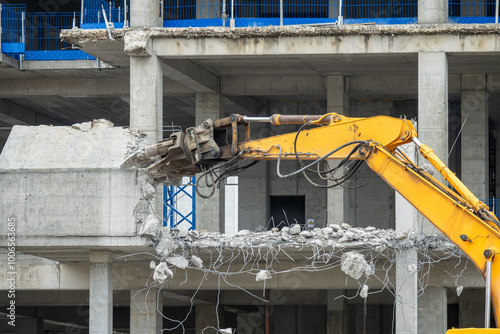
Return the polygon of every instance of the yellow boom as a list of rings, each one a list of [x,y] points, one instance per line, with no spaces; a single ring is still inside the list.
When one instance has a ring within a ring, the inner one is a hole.
[[[197,127],[188,129],[185,138],[178,136],[156,145],[155,149],[149,151],[162,156],[161,160],[150,167],[152,175],[180,176],[197,171],[206,171],[210,166],[223,161],[238,159],[265,160],[291,160],[314,160],[313,164],[323,160],[341,159],[364,160],[370,168],[405,198],[423,215],[466,254],[485,277],[489,267],[491,271],[491,284],[492,300],[496,319],[500,319],[500,260],[496,261],[495,256],[500,250],[500,230],[498,220],[485,204],[478,200],[467,188],[436,155],[432,150],[417,139],[417,134],[411,122],[407,120],[381,116],[369,118],[349,118],[334,114],[313,116],[296,116],[276,115],[266,118],[252,118],[236,115],[213,122],[209,120]],[[313,128],[276,136],[249,141],[250,134],[249,121],[266,121],[276,125],[285,124],[301,124],[318,125]],[[418,146],[420,154],[428,160],[441,174],[454,190],[449,188],[417,166],[401,152],[397,149],[400,145],[413,142]],[[477,329],[457,330],[453,329],[448,332],[458,334],[500,332],[492,329]],[[238,125],[245,125],[245,141],[239,142]],[[232,139],[227,146],[226,132],[229,128]]]

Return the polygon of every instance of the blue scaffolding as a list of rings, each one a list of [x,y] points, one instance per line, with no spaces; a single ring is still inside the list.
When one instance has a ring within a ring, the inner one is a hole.
[[[164,186],[163,215],[164,226],[168,226],[172,228],[180,227],[181,225],[188,228],[188,230],[195,230],[195,214],[196,210],[195,201],[195,177],[191,177],[189,183],[181,186]],[[178,204],[181,197],[186,197],[190,202],[190,208],[180,209]]]
[[[9,55],[22,54],[25,52],[25,25],[24,27],[26,9],[25,5],[1,5],[1,23],[2,27],[1,42],[1,52]]]
[[[26,13],[26,47],[25,60],[65,60],[88,59],[95,59],[93,56],[89,55],[78,49],[69,43],[61,41],[60,36],[61,29],[71,29],[78,26],[80,19],[80,13],[63,13]]]

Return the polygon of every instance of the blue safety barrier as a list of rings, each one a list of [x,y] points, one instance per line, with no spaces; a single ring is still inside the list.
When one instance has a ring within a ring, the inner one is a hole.
[[[26,13],[26,20],[27,24],[26,31],[26,51],[69,50],[73,48],[71,44],[61,41],[60,36],[61,29],[71,29],[75,26],[76,27],[80,19],[79,13]]]
[[[335,23],[341,15],[344,23],[411,24],[417,22],[417,0],[353,0],[343,0],[341,14],[339,16],[339,5],[338,0],[283,0],[283,25]],[[229,26],[229,18],[233,15],[236,27],[278,25],[280,24],[280,15],[281,9],[279,0],[234,0],[234,7],[231,9],[231,0],[226,0],[225,11],[221,3],[215,5],[213,1],[205,0],[188,0],[180,2],[175,0],[165,0],[164,16],[165,20],[164,27],[176,27]]]
[[[449,10],[450,22],[459,23],[494,23],[495,11],[495,0],[486,0],[488,1],[480,0],[449,0]]]
[[[283,25],[333,23],[341,16],[345,24],[362,23],[389,24],[412,24],[417,23],[418,9],[418,0],[342,0],[341,15],[339,15],[339,0],[283,0]],[[235,19],[235,27],[280,25],[280,0],[234,0],[234,6],[231,8],[231,0],[227,0],[225,8],[222,7],[223,0],[218,2],[211,0],[165,0],[164,15],[165,20],[164,27],[194,27],[230,25],[229,20],[231,16]],[[495,15],[495,0],[449,0],[449,23],[493,23]]]
[[[82,10],[81,25],[81,29],[96,29],[94,24],[99,24],[99,29],[105,29],[105,23],[103,11],[104,10],[108,22],[113,22],[116,28],[116,23],[122,23],[121,27],[123,27],[123,22],[127,21],[130,5],[129,6],[130,0],[82,0],[81,5]]]
[[[188,227],[189,231],[195,229],[195,213],[196,209],[195,202],[195,177],[191,177],[189,184],[178,186],[164,186],[163,199],[163,216],[164,226],[168,226],[172,228],[183,226],[184,228]],[[189,205],[182,209],[178,205],[181,197],[185,197],[189,201]]]
[[[25,5],[1,5],[1,23],[2,27],[1,46],[2,53],[9,54],[21,54],[25,52],[24,35],[23,15],[25,15],[26,9]]]

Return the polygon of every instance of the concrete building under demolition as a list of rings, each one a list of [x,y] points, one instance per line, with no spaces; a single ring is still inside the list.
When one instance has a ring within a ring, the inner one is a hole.
[[[443,333],[450,327],[484,327],[484,278],[464,254],[369,168],[362,166],[342,187],[324,188],[314,186],[301,174],[280,178],[274,161],[262,161],[222,182],[209,199],[197,197],[195,210],[177,221],[164,211],[164,190],[141,168],[122,165],[135,150],[169,137],[173,130],[187,128],[234,114],[251,116],[339,114],[350,117],[390,116],[413,120],[421,141],[432,147],[478,198],[493,207],[500,182],[496,180],[500,89],[499,27],[495,22],[494,3],[425,0],[364,5],[359,1],[311,0],[270,1],[164,0],[96,1],[92,0],[2,1],[2,39],[0,59],[0,196],[1,202],[0,333]],[[250,124],[252,139],[299,130],[297,125]],[[285,161],[280,169],[288,174],[300,168],[295,162]],[[413,146],[407,145],[406,154],[425,167]],[[55,23],[65,17],[65,26]]]

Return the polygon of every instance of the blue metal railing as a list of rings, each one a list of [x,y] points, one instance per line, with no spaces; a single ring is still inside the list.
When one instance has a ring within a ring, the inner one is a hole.
[[[450,21],[460,23],[493,23],[495,15],[495,0],[449,0],[449,13]]]
[[[26,9],[25,5],[2,5],[1,10],[1,19],[2,31],[1,40],[3,53],[11,54],[12,53],[16,54],[23,53],[25,49],[24,44],[25,31],[23,17],[25,15]]]
[[[65,60],[88,59],[95,59],[95,58],[75,48],[69,43],[61,41],[60,36],[61,29],[71,29],[78,26],[80,19],[80,13],[26,13],[26,45],[25,60]]]
[[[230,25],[223,18],[235,18],[235,26],[250,26],[275,25],[280,24],[280,13],[283,17],[283,24],[331,23],[342,17],[345,23],[356,23],[371,22],[379,24],[394,24],[417,23],[418,9],[418,0],[343,0],[339,16],[339,0],[283,0],[283,9],[281,13],[280,0],[233,0],[233,7],[230,0],[226,0],[225,8],[223,8],[223,0],[218,1],[210,0],[165,0],[164,15],[166,27],[185,26]],[[449,12],[450,22],[463,23],[492,23],[495,19],[495,0],[449,0]]]
[[[190,230],[195,229],[195,213],[196,209],[195,204],[195,179],[193,176],[188,184],[180,186],[164,186],[163,215],[164,225],[172,228],[179,227],[186,228]],[[179,207],[179,203],[182,198],[185,199],[183,208]]]
[[[29,51],[54,50],[67,50],[72,49],[72,45],[61,41],[60,36],[61,29],[71,29],[78,24],[80,17],[79,13],[26,13],[26,50]]]
[[[130,0],[82,0],[81,24],[82,28],[104,28],[105,21],[103,11],[104,10],[107,20],[121,27],[124,22],[128,20],[129,7]]]
[[[343,15],[344,19],[362,19],[369,18],[367,19],[388,18],[412,18],[417,17],[417,0],[401,0],[396,3],[391,0],[347,0],[343,5]]]
[[[164,16],[165,20],[165,26],[197,26],[230,24],[223,21],[223,17],[234,18],[236,26],[280,24],[280,17],[283,17],[283,24],[330,23],[336,22],[339,17],[343,17],[346,23],[353,23],[370,22],[390,24],[401,23],[416,23],[418,0],[400,0],[396,2],[392,0],[342,0],[341,15],[339,15],[339,0],[283,0],[283,6],[281,10],[280,0],[234,0],[233,4],[228,0],[224,9],[222,0],[217,4],[208,0],[187,0],[180,2],[176,0],[165,0]]]

